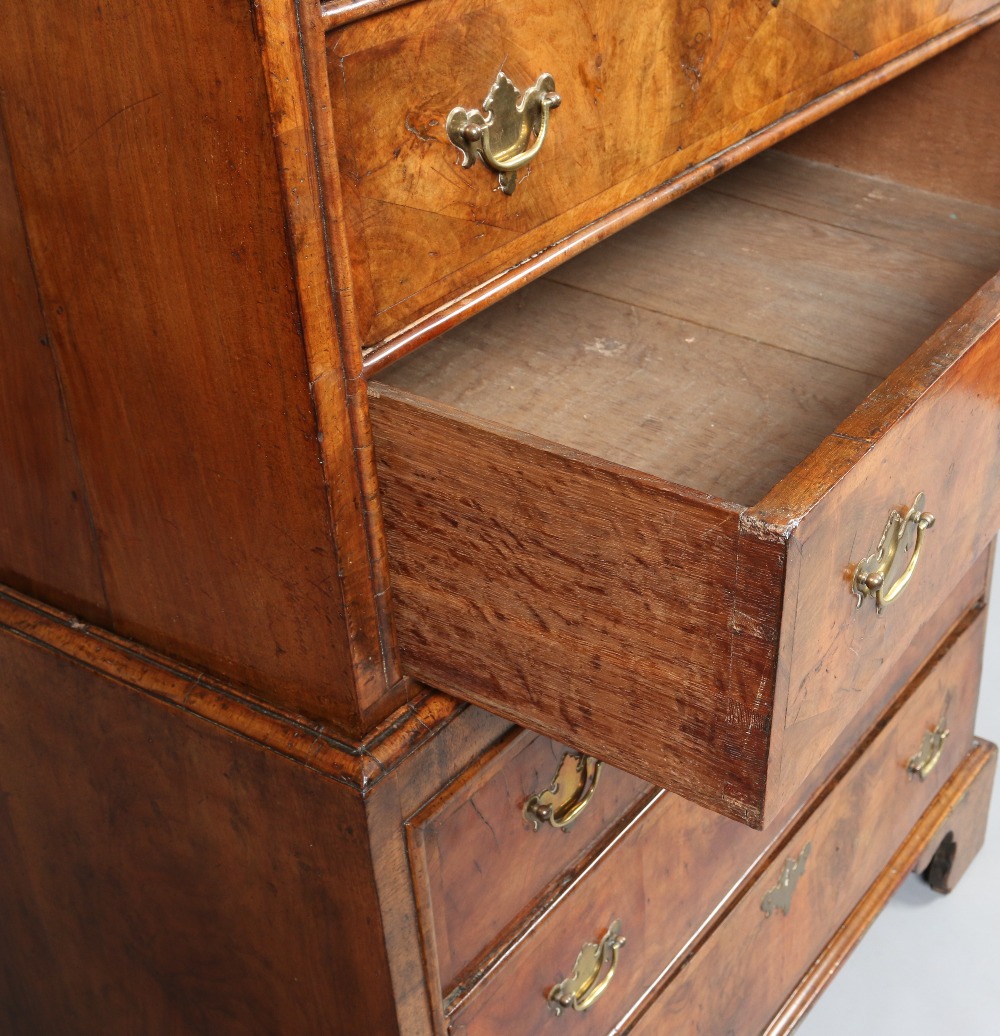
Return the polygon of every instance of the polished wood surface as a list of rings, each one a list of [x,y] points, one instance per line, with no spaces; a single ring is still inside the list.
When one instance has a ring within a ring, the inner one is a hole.
[[[406,360],[372,387],[375,433],[404,665],[416,676],[758,827],[778,810],[869,693],[879,667],[902,651],[917,620],[948,592],[955,578],[954,557],[978,557],[1000,525],[1000,363],[1000,280],[994,278],[961,305],[1000,258],[998,211],[780,156],[728,174],[717,186],[642,224],[607,245],[609,268],[594,250],[537,287],[528,301],[511,300],[444,342]],[[854,565],[875,551],[891,509],[908,507],[920,491],[940,518],[912,591],[875,618],[849,592]],[[955,430],[945,446],[938,439],[941,426]],[[686,321],[667,321],[675,306]]]
[[[2,123],[0,119],[0,255],[3,259],[0,280],[0,537],[0,580],[70,608],[89,602],[94,617],[107,620],[107,604],[101,580],[95,533],[90,521],[78,457],[61,390],[57,362],[41,308]]]
[[[0,945],[0,1028],[11,1036],[50,1036],[97,1032],[110,1036],[353,1032],[362,1017],[366,1033],[398,1034],[368,847],[365,806],[358,791],[222,725],[101,673],[6,629],[0,635],[0,857],[4,875],[0,895],[4,932]],[[129,675],[141,682],[143,665],[132,656]],[[87,634],[69,630],[65,641],[77,642]]]
[[[269,704],[246,697],[240,687],[207,678],[204,673],[99,629],[82,624],[73,616],[53,609],[5,587],[0,587],[0,630],[44,647],[50,652],[192,714],[208,724],[218,726],[365,793],[470,707],[450,697],[424,689],[363,739],[349,742],[335,736],[321,723],[308,723],[293,715],[284,715]]]
[[[795,643],[786,655],[787,690],[780,775],[770,790],[778,802],[792,793],[809,766],[807,756],[830,743],[858,702],[843,689],[862,690],[882,661],[893,657],[912,632],[913,617],[941,595],[954,576],[954,556],[975,556],[988,544],[1000,522],[1000,435],[998,429],[1000,394],[1000,279],[993,279],[855,412],[821,448],[757,507],[755,516],[776,524],[801,515],[791,536],[786,586],[791,587],[782,620],[782,638],[786,645],[794,629]],[[876,617],[850,600],[844,562],[853,563],[877,547],[890,508],[909,506],[916,491],[926,491],[940,523],[934,527],[940,538],[919,562],[919,595],[904,596]],[[947,428],[951,447],[941,447],[942,428]],[[807,514],[800,493],[813,496]],[[945,372],[943,357],[955,357]]]
[[[772,970],[763,963],[773,953],[776,970],[786,961],[804,971],[822,944],[812,949],[806,933],[814,926],[828,938],[842,915],[858,899],[971,748],[984,622],[982,615],[918,683],[843,776],[828,783],[803,813],[759,834],[670,796],[663,797],[623,835],[613,854],[608,854],[468,998],[448,1021],[454,1034],[559,1033],[567,1020],[548,1011],[547,990],[569,974],[582,943],[599,939],[612,920],[619,919],[626,941],[614,979],[596,1004],[583,1015],[573,1014],[574,1029],[590,1035],[622,1028],[636,1001],[666,974],[678,973],[677,1017],[656,1007],[659,1027],[648,1026],[648,1032],[755,1032],[760,1026],[750,1013],[740,1017],[739,993],[759,980],[764,988],[751,999],[773,1007],[775,990],[767,988]],[[694,987],[701,1004],[696,1008],[685,991],[686,957],[750,885],[724,923],[730,932],[723,949],[728,965]],[[811,854],[787,916],[763,917],[760,897],[775,884],[788,855],[796,855],[811,841]],[[924,781],[908,778],[906,764],[944,713],[951,731],[937,766]],[[733,1015],[721,1014],[730,995]],[[665,1000],[674,998],[672,983]]]
[[[764,1031],[766,1036],[780,1036],[792,1032],[816,999],[834,978],[841,966],[911,870],[918,868],[925,854],[936,845],[952,814],[966,801],[979,802],[989,798],[996,772],[997,746],[978,739],[959,769],[932,804],[844,922],[823,949]],[[979,824],[975,827],[971,811],[968,817],[966,845],[981,843],[985,831],[986,815],[983,811],[975,819]]]
[[[973,669],[959,667],[942,681],[930,679],[901,707],[894,721],[878,734],[856,767],[803,823],[789,832],[771,862],[688,964],[683,963],[633,1031],[639,1033],[760,1032],[770,1023],[775,1007],[786,998],[880,875],[938,792],[945,788],[955,769],[959,786],[967,779],[960,762],[977,751],[971,737],[979,663],[967,657]],[[923,781],[908,776],[906,764],[919,747],[924,730],[932,729],[944,713],[959,743],[948,747],[948,758]],[[810,849],[804,872],[797,882],[787,914],[776,911],[769,916],[762,910],[763,897],[778,885],[787,859],[798,857],[807,845]],[[895,874],[897,885],[910,868]]]
[[[63,590],[80,614],[311,716],[325,719],[344,734],[360,735],[400,703],[389,651],[384,660],[372,566],[366,554],[355,451],[331,316],[323,332],[321,307],[331,308],[323,236],[300,226],[309,199],[295,175],[294,128],[311,154],[305,105],[287,74],[277,86],[278,52],[297,41],[280,34],[290,15],[285,4],[269,3],[256,10],[228,3],[176,3],[163,10],[132,0],[105,11],[79,2],[64,7],[56,20],[35,4],[10,9],[0,79],[10,155],[71,434],[78,448],[85,500],[98,546],[101,576]],[[23,543],[24,568],[13,568],[24,587],[33,548]],[[65,520],[67,544],[80,535],[71,512]],[[272,123],[271,105],[284,105],[285,119]],[[302,80],[297,47],[288,59]],[[310,219],[319,228],[322,214],[316,201]]]
[[[663,814],[654,823],[657,834],[648,832],[638,841],[619,831],[613,846],[602,845],[598,858],[588,858],[583,868],[570,869],[548,888],[540,901],[527,907],[485,956],[463,976],[460,984],[437,1001],[437,1022],[410,1017],[414,1034],[446,1032],[446,1019],[478,997],[477,983],[483,982],[488,997],[495,982],[506,982],[503,970],[529,950],[541,919],[565,900],[577,902],[589,894],[573,890],[591,888],[595,866],[618,872],[624,858],[642,860],[646,893],[653,894],[661,872],[670,876],[669,897],[660,901],[643,943],[662,971],[670,963],[678,945],[687,945],[683,932],[700,930],[709,913],[714,915],[737,896],[743,880],[817,791],[842,770],[872,729],[893,713],[901,691],[914,680],[933,679],[939,687],[951,671],[934,672],[953,647],[971,663],[980,649],[985,623],[976,620],[982,611],[982,596],[988,588],[989,557],[979,560],[947,602],[916,633],[908,652],[884,672],[864,711],[852,720],[834,747],[818,762],[801,787],[799,800],[789,804],[762,835],[711,814],[676,796],[668,796],[655,808]],[[442,989],[434,937],[439,925],[437,919],[425,917],[434,902],[418,897],[417,909],[421,912],[428,988]],[[490,903],[467,898],[465,923],[474,932],[485,926],[491,912]],[[689,896],[706,908],[704,919],[685,904]],[[718,895],[718,902],[702,900],[704,883]],[[457,731],[458,723],[442,732],[442,738]],[[412,981],[412,959],[403,975]],[[618,1003],[628,1007],[628,994],[622,994]],[[608,878],[612,890],[622,878]],[[629,985],[635,995],[642,983]],[[403,770],[398,771],[398,781],[407,779]],[[928,645],[937,645],[928,659]],[[422,993],[417,1003],[426,1006]]]
[[[779,5],[711,3],[663,7],[500,4],[463,0],[455,5],[408,4],[344,26],[327,37],[330,89],[352,256],[353,285],[362,343],[372,345],[608,215],[818,99],[830,107],[850,98],[837,90],[969,19],[995,18],[1000,12],[982,0],[944,6],[937,0],[895,0],[877,7],[855,1],[831,7],[815,0],[792,0]],[[480,107],[500,67],[524,90],[544,71],[552,74],[563,103],[552,119],[551,136],[511,197],[504,196],[484,168],[461,169],[443,126],[451,109]],[[651,132],[654,105],[661,127]]]
[[[853,516],[845,496],[888,481],[878,464],[941,447],[927,429],[960,414],[959,434],[991,444],[994,285],[880,389],[876,386],[993,268],[996,200],[979,194],[990,168],[932,204],[917,177],[864,190],[861,133],[851,174],[816,165],[824,150],[763,162],[675,210],[690,229],[666,285],[660,280],[587,258],[523,298],[523,329],[549,318],[534,406],[608,426],[637,413],[641,382],[710,446],[681,476],[662,466],[685,458],[683,440],[653,459],[663,428],[643,427],[627,469],[586,442],[569,449],[376,386],[375,417],[389,412],[420,459],[430,599],[445,585],[458,619],[449,646],[389,566],[366,395],[373,370],[602,238],[1000,17],[986,1],[703,3],[683,24],[643,10],[472,2],[178,0],[170,5],[71,2],[55,15],[33,4],[10,9],[0,73],[0,555],[0,779],[0,1028],[17,1036],[213,1032],[443,1036],[449,1028],[510,1034],[553,1026],[544,995],[622,903],[629,927],[621,972],[580,1028],[631,1019],[700,957],[713,984],[712,940],[817,801],[849,801],[849,769],[929,686],[971,695],[988,580],[992,445],[953,480],[937,456],[926,469],[984,520],[964,528],[951,553],[927,554],[904,605],[879,625],[851,627],[826,614],[823,559]],[[549,150],[503,208],[484,170],[431,169],[446,151],[430,94],[476,105],[504,56],[477,29],[508,28],[506,68],[519,77],[536,54],[553,55],[563,100]],[[562,748],[513,724],[530,717],[537,674],[560,721],[607,757],[601,684],[616,688],[619,744],[644,741],[689,801],[607,767],[593,804],[568,833],[528,831],[520,810]],[[704,370],[689,365],[722,286],[740,320],[712,337],[737,414],[780,444],[754,483],[737,416],[702,424]],[[527,709],[495,715],[417,682],[396,652],[394,595],[403,587],[404,643],[448,649],[439,684],[525,682]],[[943,887],[956,879],[978,841],[985,782],[965,781],[919,847]],[[776,268],[808,244],[855,277],[823,303],[824,278],[805,279],[812,317],[797,326]],[[585,312],[586,360],[606,373],[598,411],[553,367],[583,296],[606,296]],[[937,90],[899,93],[900,113],[913,96],[960,108],[965,87],[955,74]],[[648,370],[628,381],[629,334],[644,326]],[[890,803],[885,846],[909,823],[881,785],[864,808]],[[935,781],[968,740],[965,696]],[[666,254],[653,224],[619,239],[640,253]],[[978,140],[941,136],[964,164],[993,138],[985,127]],[[755,824],[774,818],[763,834],[701,809],[698,800]],[[739,243],[773,249],[769,260],[745,260]],[[831,647],[804,684],[799,679],[819,644]],[[955,519],[936,506],[935,546]],[[596,334],[600,311],[619,314],[614,330]],[[532,589],[515,600],[502,585],[513,576]],[[895,169],[917,141],[899,132]],[[869,831],[844,817],[844,841]],[[400,155],[375,153],[398,132]],[[391,522],[413,520],[390,498]]]
[[[613,767],[603,766],[590,801],[573,824],[561,831],[545,823],[535,828],[523,812],[527,799],[552,787],[568,749],[547,739],[519,731],[450,784],[407,823],[409,858],[418,891],[424,896],[423,923],[429,930],[425,942],[435,949],[436,967],[444,994],[463,982],[460,973],[475,962],[510,923],[532,909],[553,880],[564,881],[608,834],[626,812],[653,791],[645,783]],[[572,777],[563,776],[561,792],[566,798],[573,789]]]

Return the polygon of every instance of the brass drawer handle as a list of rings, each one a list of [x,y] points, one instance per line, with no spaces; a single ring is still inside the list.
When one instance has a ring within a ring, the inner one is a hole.
[[[583,1012],[590,1008],[605,991],[613,978],[618,964],[619,952],[626,940],[620,935],[621,921],[615,920],[599,943],[586,943],[579,954],[571,977],[554,986],[547,998],[550,1008],[557,1016],[570,1006],[574,1011]]]
[[[549,789],[533,795],[524,803],[523,814],[537,832],[544,822],[555,828],[566,829],[576,820],[592,800],[597,787],[603,764],[592,757],[576,753],[565,753]]]
[[[450,112],[445,127],[449,138],[463,153],[462,166],[466,168],[473,166],[478,156],[487,167],[499,174],[500,187],[505,195],[512,195],[516,186],[516,172],[527,165],[538,155],[548,128],[550,111],[559,106],[561,99],[554,91],[554,80],[551,74],[543,73],[517,104],[520,93],[509,78],[500,71],[483,104],[483,115],[479,110],[457,107]]]
[[[857,596],[857,606],[860,607],[865,597],[874,597],[877,613],[899,596],[908,584],[915,570],[923,544],[925,531],[932,527],[935,521],[934,515],[924,511],[925,496],[922,492],[917,495],[913,505],[903,517],[896,509],[891,512],[880,542],[876,552],[863,560],[856,566],[852,582],[852,590]],[[912,530],[916,530],[910,558],[903,572],[890,585],[889,576],[901,547],[904,554],[910,549],[908,541]]]
[[[942,717],[934,730],[925,732],[919,751],[908,760],[907,771],[910,776],[917,776],[922,781],[926,779],[933,770],[941,758],[945,741],[950,733],[946,718]]]
[[[791,903],[791,899],[799,880],[804,872],[807,860],[811,852],[811,842],[806,844],[798,856],[786,859],[777,885],[767,892],[761,904],[761,909],[768,918],[777,910],[787,916]]]

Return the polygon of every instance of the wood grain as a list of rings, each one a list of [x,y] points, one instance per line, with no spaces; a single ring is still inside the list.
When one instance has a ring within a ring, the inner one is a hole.
[[[1000,90],[1000,31],[991,27],[863,99],[782,143],[784,151],[974,202],[996,206],[1000,201],[1000,134],[991,101]],[[974,159],[967,149],[975,147]]]
[[[357,742],[337,738],[321,723],[306,723],[299,716],[281,713],[273,704],[245,697],[240,688],[211,679],[201,672],[43,605],[8,588],[0,587],[0,628],[80,665],[195,715],[206,722],[222,727],[365,793],[467,709],[467,705],[444,695],[417,688],[413,699]]]
[[[315,132],[315,106],[323,107],[325,78],[310,75],[310,40],[317,46],[321,39],[316,4],[300,6],[281,0],[265,0],[253,6],[268,97],[286,227],[309,378],[309,392],[318,429],[316,440],[332,525],[333,548],[344,605],[343,612],[360,715],[356,733],[388,716],[405,699],[409,688],[400,680],[388,596],[384,541],[378,514],[363,384],[359,389],[353,328],[338,295],[350,286],[334,280],[340,271],[330,266],[336,249],[337,223],[325,218],[323,195],[336,202],[339,186],[322,164],[319,149],[328,142]]]
[[[783,1036],[794,1031],[801,1019],[838,972],[844,962],[905,878],[915,859],[920,859],[952,811],[969,797],[976,799],[988,796],[995,777],[997,746],[978,739],[959,769],[921,818],[902,845],[818,956],[764,1031],[765,1036]]]
[[[796,798],[788,803],[760,836],[729,820],[707,818],[705,811],[674,796],[655,808],[669,813],[670,821],[656,821],[669,828],[652,851],[670,854],[662,863],[664,873],[675,875],[671,883],[671,909],[675,914],[682,899],[675,882],[686,882],[685,873],[704,874],[707,865],[715,883],[721,869],[730,875],[731,888],[720,879],[715,913],[740,892],[740,876],[752,875],[754,864],[807,806],[815,793],[848,769],[873,730],[885,725],[915,686],[930,680],[946,688],[950,669],[934,674],[944,661],[953,666],[952,649],[970,660],[980,652],[985,626],[981,616],[983,596],[989,588],[990,557],[980,558],[944,603],[916,632],[904,655],[880,671],[879,685],[803,782]],[[476,998],[476,982],[492,983],[510,958],[516,960],[535,933],[540,917],[558,906],[581,882],[586,883],[596,861],[592,858],[562,876],[535,905],[525,908],[496,944],[437,1006],[441,1012],[434,1033],[446,1032],[445,1015],[461,1011],[464,1001]],[[442,987],[439,970],[434,966],[438,953],[434,937],[439,926],[438,918],[427,918],[436,902],[428,896],[418,902],[424,936],[427,985],[434,990]],[[468,925],[475,927],[487,906],[469,905]],[[668,941],[677,930],[672,920],[662,935]],[[712,851],[705,850],[705,831],[712,832]],[[660,961],[665,975],[672,969],[671,961],[665,958]],[[609,850],[609,861],[619,861],[618,849]],[[441,740],[458,729],[454,723],[443,732]],[[686,845],[691,853],[690,860],[683,849],[678,860],[678,847]],[[651,953],[659,960],[664,951],[662,946]],[[700,930],[701,922],[692,915],[694,925]],[[650,872],[656,872],[660,864],[650,865]],[[657,882],[651,878],[647,887],[654,888]],[[414,876],[420,890],[421,875]],[[406,780],[402,770],[396,780]]]
[[[986,3],[943,4],[938,0],[898,0],[874,10],[864,3],[842,3],[834,10],[815,0],[794,0],[779,5],[710,3],[668,11],[641,6],[622,11],[564,3],[543,7],[465,0],[446,9],[412,3],[346,26],[328,35],[329,70],[345,205],[352,244],[355,298],[365,344],[373,344],[622,206],[806,105],[990,8]],[[501,66],[522,88],[544,71],[551,72],[564,103],[553,118],[552,137],[512,197],[501,196],[485,169],[461,170],[443,127],[449,110],[480,105]],[[650,97],[664,113],[659,131],[649,132]],[[400,225],[413,247],[398,248]]]
[[[10,10],[0,81],[13,167],[98,538],[108,607],[80,602],[83,619],[109,622],[114,629],[309,716],[323,718],[343,734],[358,735],[400,703],[386,689],[347,414],[338,410],[332,372],[316,384],[302,336],[305,320],[312,350],[329,296],[324,247],[297,224],[287,228],[282,178],[296,174],[294,128],[307,135],[309,122],[294,84],[268,85],[253,9],[226,3],[176,3],[163,10],[131,0],[105,10],[74,1],[54,20],[34,4]],[[264,47],[279,48],[278,28],[264,12]],[[272,125],[270,102],[287,104],[283,121]],[[348,553],[336,554],[334,517]]]
[[[944,659],[873,741],[847,776],[834,786],[810,816],[785,832],[771,860],[748,891],[688,959],[680,961],[666,980],[666,988],[632,1030],[636,1033],[763,1032],[776,1008],[792,991],[895,854],[935,798],[956,771],[970,750],[975,751],[972,733],[979,678],[978,647]],[[945,711],[958,740],[924,782],[907,776],[907,762],[919,747],[925,730],[933,728]],[[778,884],[786,859],[797,857],[807,844],[811,847],[804,873],[797,883],[787,916],[778,911],[767,917],[761,907],[764,895]],[[908,867],[897,875],[897,884],[905,875]]]
[[[380,380],[471,413],[737,503],[757,502],[804,457],[1000,266],[1000,212],[779,155],[760,156],[636,225],[380,374]]]
[[[545,997],[550,987],[568,975],[581,944],[599,938],[612,919],[620,919],[626,940],[619,972],[599,1001],[583,1015],[573,1015],[574,1027],[586,1034],[606,1033],[622,1026],[642,995],[656,986],[664,969],[675,976],[665,999],[677,988],[678,1013],[661,1012],[645,1032],[757,1032],[753,1010],[775,1004],[781,991],[769,988],[772,972],[788,962],[796,979],[819,950],[808,942],[810,929],[832,933],[844,909],[862,894],[967,753],[971,746],[984,622],[982,616],[908,694],[851,765],[820,789],[816,800],[778,826],[755,833],[668,795],[658,800],[620,839],[614,851],[585,876],[450,1018],[451,1031],[462,1036],[530,1032],[537,1035],[561,1032],[565,1020],[549,1013]],[[797,854],[808,840],[814,847],[787,919],[778,914],[766,920],[759,905],[764,891],[774,885],[786,857]],[[905,764],[946,707],[953,736],[937,768],[922,782],[908,780]],[[720,951],[728,961],[696,984],[685,982],[690,973],[707,976],[696,947],[724,916],[728,937]],[[741,994],[749,999],[748,1014],[737,1021]],[[745,919],[751,936],[733,918]]]
[[[679,298],[717,327],[731,318],[747,333],[728,355],[700,330],[705,348],[689,358],[683,341],[664,349],[662,311],[675,303],[656,266],[674,238],[644,226],[619,237],[636,259],[610,286],[589,255],[558,278],[586,284],[585,306],[540,285],[526,302],[515,301],[388,374],[393,385],[434,394],[434,401],[382,386],[373,411],[404,661],[411,673],[682,794],[697,795],[729,815],[759,807],[761,763],[768,769],[765,816],[773,816],[870,693],[879,669],[903,652],[915,626],[954,585],[962,559],[980,555],[1000,524],[1000,387],[996,383],[1000,281],[993,279],[932,334],[983,273],[991,248],[1000,248],[996,209],[964,206],[982,217],[966,244],[950,227],[956,201],[903,190],[870,235],[859,226],[856,203],[869,195],[873,181],[819,167],[816,197],[799,188],[786,233],[733,270],[770,269],[775,257],[790,256],[768,319],[779,347],[756,346],[755,315],[737,272],[718,283],[709,272],[736,250],[732,242],[705,250],[706,264],[685,282],[685,272],[718,221],[695,222],[676,267]],[[856,609],[849,582],[856,563],[875,550],[891,508],[908,506],[921,490],[947,520],[946,540],[922,559],[914,592],[877,617]],[[951,255],[962,273],[897,337],[882,334],[922,284],[947,267]],[[760,207],[766,176],[740,173],[709,198]],[[765,490],[762,502],[745,509],[695,492],[720,489],[723,477]],[[894,362],[901,365],[872,391],[857,370]],[[827,352],[840,348],[836,367],[796,355],[796,348]],[[799,219],[818,229],[810,249],[802,249]],[[679,484],[641,473],[669,466]],[[928,240],[917,242],[917,214],[927,214]],[[861,246],[854,253],[831,248],[840,236]],[[803,375],[782,394],[770,381]],[[783,210],[779,176],[773,209],[771,224]],[[890,338],[883,356],[870,358],[873,342]],[[736,239],[757,246],[766,227]],[[816,389],[810,376],[821,374],[834,388]],[[812,183],[814,165],[791,166]],[[798,449],[804,459],[789,471],[781,470]],[[651,392],[634,388],[653,370]],[[639,461],[639,472],[607,462]],[[720,296],[712,307],[703,282]],[[815,340],[806,333],[817,309]],[[673,226],[664,211],[659,230]]]
[[[781,524],[793,513],[781,651],[788,683],[781,776],[771,789],[778,802],[791,793],[810,766],[809,755],[830,742],[848,714],[860,705],[875,672],[904,648],[912,633],[914,618],[935,601],[954,580],[957,558],[979,555],[1000,525],[1000,406],[1000,278],[992,280],[854,413],[824,445],[754,511],[764,521]],[[855,563],[876,549],[891,508],[908,507],[920,491],[928,493],[928,509],[938,517],[935,539],[921,558],[911,588],[877,617],[869,605],[858,610],[848,588]],[[941,448],[941,429],[947,429],[952,448]]]
[[[759,542],[739,555],[740,510],[674,486],[470,419],[461,413],[380,386],[371,400],[403,660],[412,674],[654,782],[753,823],[767,757],[769,700],[757,694],[756,679],[767,681],[781,598],[780,543]],[[745,639],[748,665],[730,673],[734,621]],[[738,564],[745,564],[755,596],[737,603],[734,599]]]
[[[479,958],[511,921],[533,906],[553,880],[564,882],[572,869],[602,841],[631,807],[651,792],[648,785],[613,767],[603,767],[593,798],[576,822],[563,831],[544,824],[535,831],[522,813],[528,798],[549,788],[568,749],[544,738],[520,732],[480,760],[407,822],[409,856],[416,880],[426,881],[425,924],[434,929],[428,944],[435,946],[441,991],[446,995],[458,984],[460,972]]]
[[[102,584],[96,541],[71,428],[66,415],[57,364],[41,307],[3,129],[0,119],[0,254],[3,263],[0,278],[0,333],[0,580],[69,608],[87,611],[98,618],[107,619],[107,604]]]
[[[0,857],[4,873],[0,896],[5,935],[0,944],[0,1026],[12,1036],[86,1032],[167,1036],[191,1032],[242,1034],[348,1032],[364,1017],[366,1031],[393,1034],[397,1027],[367,840],[364,802],[359,792],[185,709],[171,705],[5,631],[0,634]]]

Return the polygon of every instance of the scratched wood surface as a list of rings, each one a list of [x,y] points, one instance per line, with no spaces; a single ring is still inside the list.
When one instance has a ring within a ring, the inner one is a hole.
[[[565,2],[543,5],[462,0],[451,4],[407,4],[329,33],[328,70],[353,267],[355,300],[362,343],[372,344],[733,144],[992,6],[984,0],[895,0],[875,6],[857,0],[832,6],[817,0],[786,0],[782,3],[629,5],[622,9]],[[443,126],[453,107],[480,107],[500,67],[523,89],[549,71],[563,102],[552,118],[551,136],[511,197],[503,196],[485,168],[461,169]]]
[[[762,945],[774,946],[774,968],[793,967],[792,979],[802,973],[821,947],[809,939],[817,930],[825,940],[882,867],[971,748],[984,621],[982,615],[917,684],[871,740],[861,739],[864,753],[819,789],[816,801],[763,832],[753,832],[668,795],[657,801],[622,837],[616,847],[570,890],[537,927],[450,1017],[450,1032],[467,1036],[520,1032],[561,1033],[567,1020],[549,1012],[545,997],[551,987],[569,975],[582,943],[599,939],[612,921],[618,919],[626,939],[614,979],[596,1004],[583,1015],[571,1015],[576,1029],[587,1034],[607,1033],[623,1023],[638,1000],[665,975],[675,973],[701,939],[732,908],[725,924],[730,931],[743,917],[760,943],[744,932],[729,935],[726,953],[746,983],[742,990],[726,969],[698,968],[699,953],[680,970],[679,985],[694,966],[702,979],[692,987],[699,1007],[714,1022],[725,1017],[710,1010],[738,1010],[739,994],[752,987],[753,1010],[775,1006],[782,991],[770,988]],[[760,900],[774,885],[788,855],[797,855],[808,841],[813,846],[787,916],[764,917]],[[924,735],[946,712],[951,732],[939,762],[925,781],[909,779],[906,763],[919,749]],[[649,1026],[646,1032],[756,1032],[750,1018],[697,1029],[687,1015],[673,1027],[659,1015],[659,1028]],[[679,1010],[695,1010],[687,997],[678,994]],[[712,994],[717,982],[725,995],[717,1005]],[[732,905],[755,880],[749,894]]]
[[[4,120],[48,328],[78,454],[104,582],[83,581],[67,563],[63,588],[81,615],[221,676],[253,687],[257,694],[357,736],[391,711],[353,465],[356,456],[343,395],[343,374],[332,331],[325,334],[326,360],[308,353],[302,337],[311,297],[329,298],[317,205],[312,229],[287,233],[280,172],[295,173],[294,155],[277,153],[265,72],[258,32],[277,34],[276,20],[249,6],[182,2],[159,8],[132,0],[104,8],[73,1],[54,19],[39,5],[17,5],[5,14],[6,43],[0,69]],[[285,75],[280,148],[308,135],[308,116]],[[65,526],[66,549],[79,540],[81,565],[91,549],[75,526],[69,502],[55,503],[47,521]],[[43,384],[38,414],[23,409],[26,428],[53,409]],[[36,484],[27,477],[17,493],[29,507]],[[304,209],[309,195],[296,179],[297,206]],[[316,256],[306,277],[301,254]],[[54,480],[58,467],[39,465]]]

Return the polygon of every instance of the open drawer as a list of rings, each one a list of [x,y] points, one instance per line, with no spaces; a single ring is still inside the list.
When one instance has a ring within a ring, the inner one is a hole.
[[[755,827],[773,817],[864,702],[877,678],[1000,528],[1000,277],[1000,208],[772,152],[752,161],[634,226],[384,372],[370,391],[398,632],[406,668],[420,678]]]

